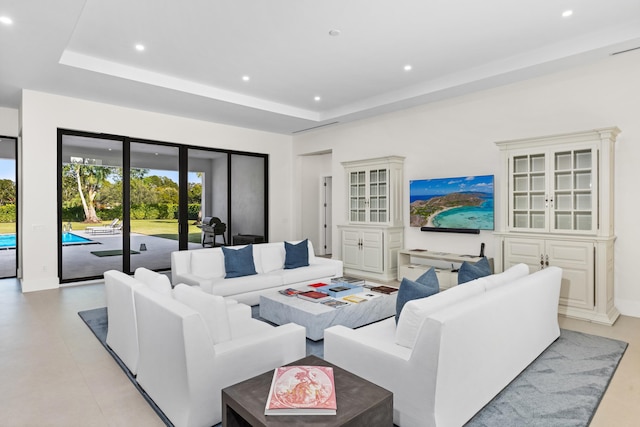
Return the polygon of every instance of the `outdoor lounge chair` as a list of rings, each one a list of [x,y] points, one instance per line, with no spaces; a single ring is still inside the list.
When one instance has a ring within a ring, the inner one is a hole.
[[[119,225],[119,218],[115,218],[110,224],[106,226],[88,227],[85,228],[85,231],[94,234],[113,234],[122,230],[122,226],[121,222]]]

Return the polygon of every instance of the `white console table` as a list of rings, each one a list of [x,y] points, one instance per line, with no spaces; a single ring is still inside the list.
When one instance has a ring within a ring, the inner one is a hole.
[[[465,261],[473,263],[478,262],[482,258],[476,256],[416,249],[411,250],[407,249],[398,251],[398,269],[397,278],[400,282],[404,276],[410,280],[415,280],[433,266],[436,268],[436,272],[441,290],[457,285],[457,269],[461,263]],[[442,266],[446,263],[456,264],[454,269]],[[493,258],[488,258],[492,270],[493,272]]]

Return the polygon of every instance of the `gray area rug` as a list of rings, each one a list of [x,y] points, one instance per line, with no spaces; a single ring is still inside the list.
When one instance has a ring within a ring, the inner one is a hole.
[[[560,337],[553,343],[513,381],[465,425],[469,427],[523,426],[563,427],[568,426],[588,426],[627,347],[627,343],[620,341],[562,329]],[[106,344],[106,337],[108,324],[106,308],[99,308],[78,313],[105,348],[112,356],[167,426],[172,426],[170,421],[138,385],[126,367]],[[323,357],[323,341],[315,342],[307,339],[307,353]],[[256,305],[252,309],[253,317],[260,319]]]

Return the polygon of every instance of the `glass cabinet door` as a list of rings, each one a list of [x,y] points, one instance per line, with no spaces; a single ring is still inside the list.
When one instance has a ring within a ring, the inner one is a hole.
[[[593,150],[588,148],[579,150],[571,150],[553,153],[553,192],[552,215],[552,230],[562,232],[582,232],[595,230],[595,220],[596,214],[594,200],[596,200],[594,177],[596,177]]]
[[[596,152],[591,146],[582,148],[538,153],[528,153],[516,154],[511,157],[510,210],[511,228],[515,230],[541,231],[578,234],[593,232],[597,226],[597,193],[597,183],[595,179],[597,172]]]
[[[349,202],[350,222],[364,222],[366,218],[366,175],[365,171],[357,171],[349,173]]]
[[[349,214],[350,222],[375,223],[385,223],[389,221],[388,204],[389,206],[389,174],[387,169],[370,169],[355,171],[349,173]]]
[[[386,169],[374,169],[369,172],[369,222],[380,223],[387,222],[388,218],[387,209],[388,198],[387,191],[388,186],[387,171]]]
[[[519,155],[512,157],[512,177],[511,190],[512,216],[511,220],[513,229],[522,229],[545,230],[547,226],[546,213],[548,202],[546,191],[546,153],[541,153]]]

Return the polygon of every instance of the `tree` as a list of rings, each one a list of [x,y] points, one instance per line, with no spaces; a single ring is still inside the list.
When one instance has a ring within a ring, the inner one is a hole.
[[[15,182],[11,180],[7,179],[0,179],[0,205],[15,204],[16,194]]]
[[[85,222],[94,223],[99,223],[100,219],[97,217],[95,204],[96,198],[106,179],[113,173],[111,167],[102,166],[86,165],[78,163],[73,163],[62,169],[64,172],[74,178],[80,200],[83,207],[85,218]]]

